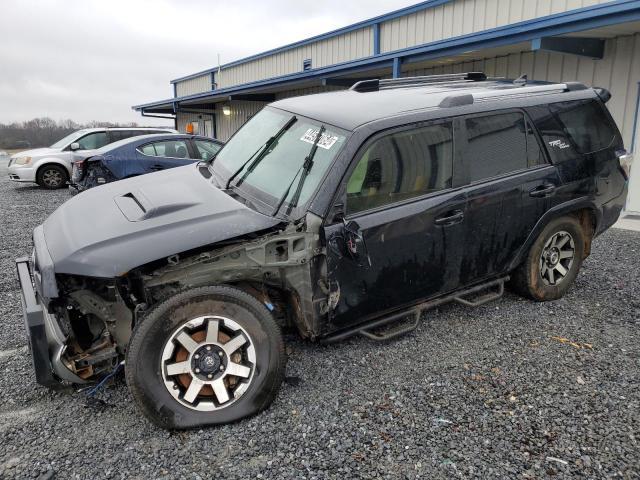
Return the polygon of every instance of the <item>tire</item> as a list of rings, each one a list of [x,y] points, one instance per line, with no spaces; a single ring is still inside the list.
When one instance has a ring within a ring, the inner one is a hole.
[[[200,288],[178,294],[157,305],[135,328],[130,341],[125,364],[126,380],[133,397],[146,416],[158,426],[169,429],[184,429],[230,423],[254,414],[268,407],[275,398],[284,377],[286,360],[282,336],[274,318],[262,303],[247,293],[229,286],[213,286]],[[244,338],[245,343],[232,354],[227,354],[223,347],[235,336]],[[193,382],[213,382],[200,387],[192,402],[189,392]],[[239,363],[243,377],[228,375],[232,362]],[[199,343],[188,349],[183,345],[185,332]],[[228,382],[222,389],[228,396],[228,401],[220,401],[219,388],[222,380]],[[210,325],[218,325],[218,332],[208,338]],[[187,328],[202,321],[202,325],[194,330]],[[217,343],[207,343],[215,337]],[[189,368],[189,373],[184,373],[183,368]],[[174,374],[172,368],[181,371]]]
[[[532,246],[525,260],[513,273],[511,283],[512,288],[521,295],[537,301],[549,301],[561,298],[568,290],[578,274],[584,257],[585,239],[585,234],[578,220],[570,215],[552,220],[543,230]],[[573,250],[573,257],[567,258],[571,250]],[[562,270],[567,272],[562,276]],[[559,264],[561,268],[553,266]],[[558,254],[554,257],[554,252]]]
[[[37,173],[36,180],[37,183],[40,187],[53,190],[65,187],[69,178],[67,170],[62,166],[55,164],[48,164],[39,168]]]

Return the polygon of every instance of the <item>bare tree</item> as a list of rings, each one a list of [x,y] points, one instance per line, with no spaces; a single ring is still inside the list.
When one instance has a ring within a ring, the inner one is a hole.
[[[112,122],[96,121],[92,121],[85,124],[80,124],[70,119],[56,121],[48,117],[42,117],[26,121],[7,124],[0,123],[0,148],[17,148],[42,147],[51,145],[60,139],[72,132],[82,128],[113,127],[138,127],[137,123],[133,122],[122,124]]]

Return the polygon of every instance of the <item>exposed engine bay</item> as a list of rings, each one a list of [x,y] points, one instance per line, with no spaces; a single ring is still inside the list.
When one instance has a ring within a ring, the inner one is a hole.
[[[318,233],[321,219],[309,213],[303,222],[288,225],[284,230],[274,231],[256,238],[240,238],[218,244],[213,248],[173,255],[161,260],[135,269],[116,279],[104,279],[62,274],[55,276],[61,294],[49,304],[49,311],[54,314],[66,339],[66,346],[60,359],[69,370],[83,380],[89,381],[113,369],[124,357],[132,332],[140,318],[165,299],[181,291],[196,287],[219,284],[233,285],[251,294],[269,309],[283,327],[294,327],[303,337],[314,338],[322,333],[323,319],[328,314],[330,293],[326,283],[325,259]]]

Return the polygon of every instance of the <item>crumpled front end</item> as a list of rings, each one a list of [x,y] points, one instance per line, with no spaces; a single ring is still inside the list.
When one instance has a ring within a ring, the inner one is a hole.
[[[92,307],[104,309],[107,302],[98,302],[84,294],[80,284],[76,285],[75,291],[68,291],[71,283],[67,280],[61,285],[55,274],[52,261],[45,242],[42,225],[34,229],[34,250],[31,258],[25,257],[16,260],[17,273],[20,286],[24,322],[30,348],[37,383],[53,388],[63,383],[82,384],[111,369],[116,365],[122,354],[105,320],[98,315],[92,315],[89,311]],[[124,306],[125,316],[131,312]]]

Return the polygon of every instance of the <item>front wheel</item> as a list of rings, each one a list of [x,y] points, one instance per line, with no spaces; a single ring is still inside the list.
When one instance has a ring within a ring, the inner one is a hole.
[[[174,296],[160,304],[145,317],[133,333],[126,359],[126,380],[132,395],[145,414],[156,424],[165,428],[180,429],[233,422],[258,412],[268,406],[274,399],[284,376],[285,366],[284,344],[277,324],[265,306],[249,294],[231,287],[217,286],[200,288]]]
[[[568,216],[553,220],[545,227],[532,246],[525,260],[514,273],[511,284],[517,292],[529,298],[539,301],[546,301],[559,299],[565,294],[577,276],[584,256],[585,240],[585,234],[580,224],[576,218]]]
[[[39,186],[46,189],[58,189],[65,186],[69,178],[67,170],[62,166],[54,164],[42,166],[37,172],[36,181]]]

